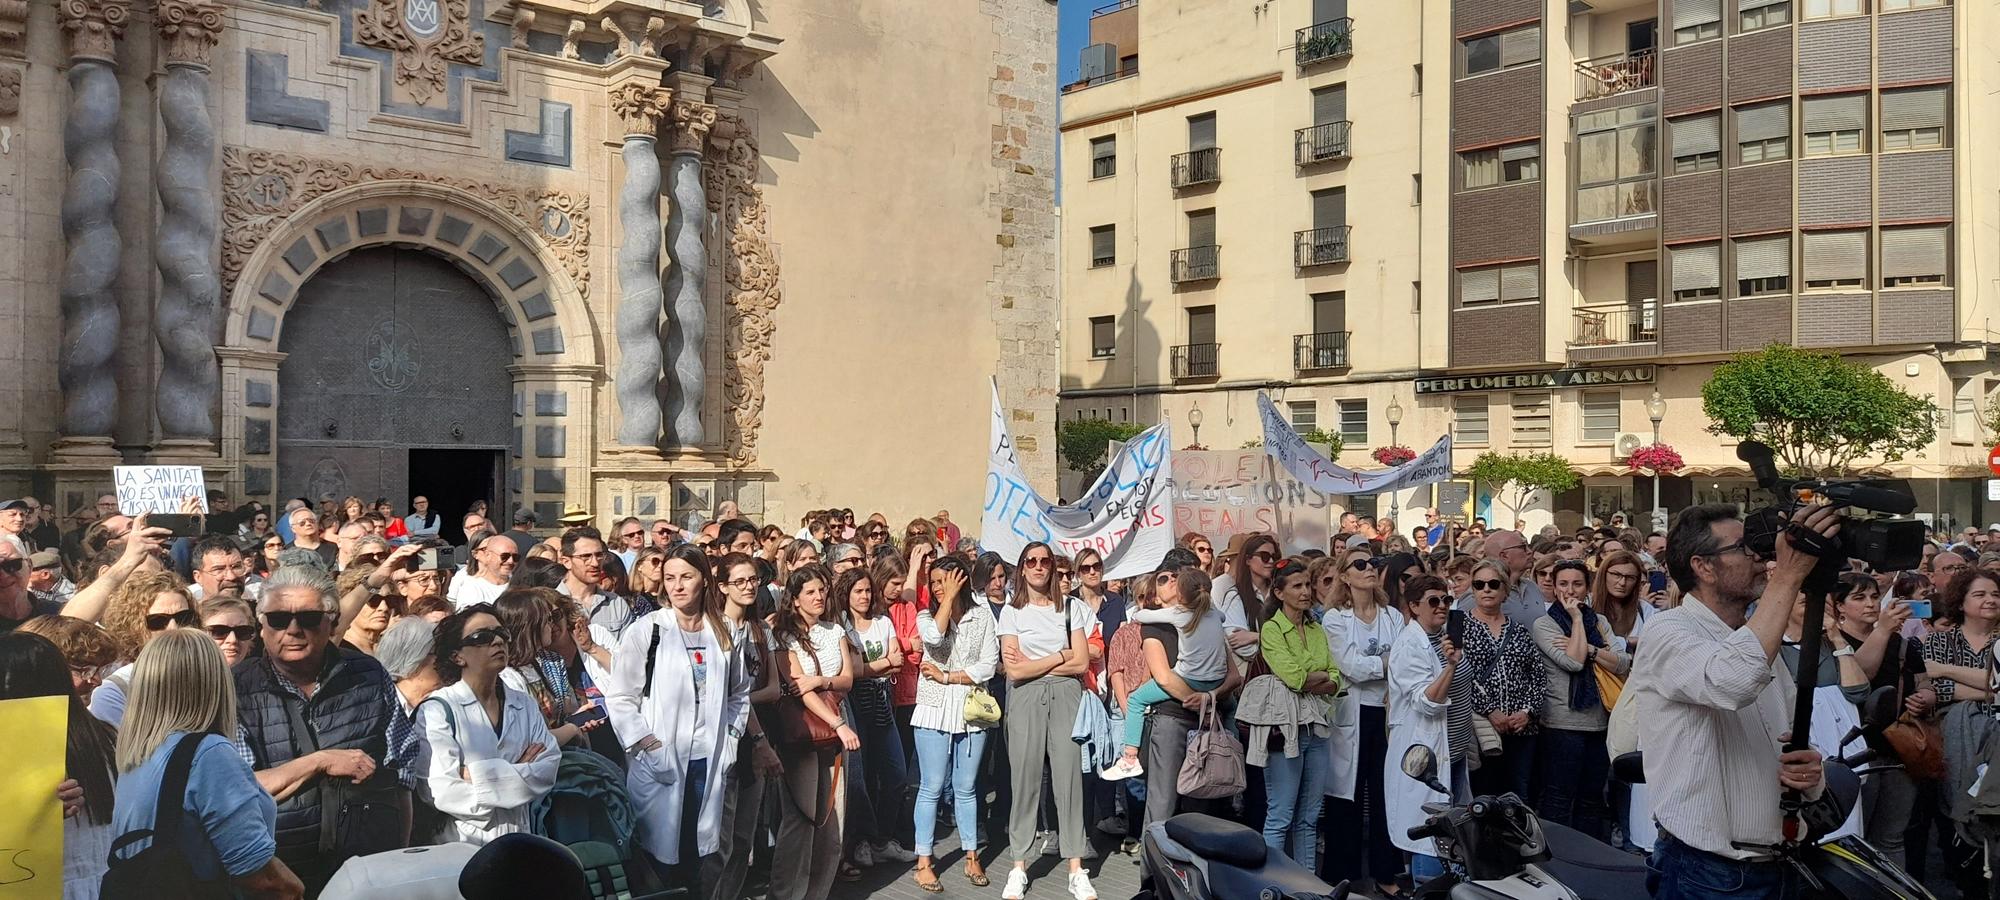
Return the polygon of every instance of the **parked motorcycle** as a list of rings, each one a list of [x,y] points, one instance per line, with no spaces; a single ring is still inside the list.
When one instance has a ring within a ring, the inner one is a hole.
[[[1240,824],[1198,813],[1184,813],[1146,827],[1142,840],[1142,891],[1133,900],[1348,900],[1348,882],[1330,886],[1282,852],[1270,850],[1260,833]]]

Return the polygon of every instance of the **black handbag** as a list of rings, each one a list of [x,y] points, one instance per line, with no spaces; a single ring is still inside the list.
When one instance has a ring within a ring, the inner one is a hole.
[[[100,896],[106,900],[150,900],[167,897],[195,900],[227,900],[234,894],[225,880],[203,881],[195,877],[190,861],[179,845],[185,795],[193,758],[205,733],[183,734],[172,750],[163,774],[152,828],[130,831],[115,839],[108,856],[108,868],[100,883]],[[149,841],[147,848],[122,859],[119,851],[141,841]]]

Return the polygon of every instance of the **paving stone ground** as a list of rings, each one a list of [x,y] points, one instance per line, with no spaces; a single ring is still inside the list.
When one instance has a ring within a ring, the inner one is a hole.
[[[984,888],[971,885],[963,876],[963,854],[957,850],[957,840],[940,834],[937,846],[954,848],[950,854],[935,860],[945,892],[933,895],[918,887],[911,877],[914,863],[883,863],[866,870],[859,881],[836,885],[829,900],[937,900],[941,898],[977,898],[997,900],[1004,885],[1009,864],[1001,851],[999,860],[989,860],[987,868],[992,884]],[[1140,871],[1137,855],[1127,856],[1117,852],[1117,838],[1097,844],[1098,859],[1084,861],[1100,900],[1128,900],[1139,893]],[[1067,863],[1056,856],[1040,856],[1031,861],[1028,900],[1067,900],[1066,879]]]

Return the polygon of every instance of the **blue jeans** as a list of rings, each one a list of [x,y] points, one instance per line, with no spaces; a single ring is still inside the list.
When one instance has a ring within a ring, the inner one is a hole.
[[[850,701],[843,706],[847,722],[853,725],[863,749],[846,753],[844,778],[847,788],[846,848],[851,849],[857,839],[879,845],[894,836],[893,817],[900,817],[903,797],[911,776],[903,752],[902,744],[894,722],[878,723],[865,716],[857,716]]]
[[[1299,864],[1309,869],[1315,868],[1317,827],[1331,765],[1328,739],[1314,734],[1308,725],[1298,728],[1299,757],[1288,757],[1283,750],[1272,751],[1264,768],[1264,783],[1267,799],[1263,828],[1264,842],[1272,849],[1288,855]]]
[[[1802,885],[1790,867],[1779,862],[1748,862],[1732,860],[1692,848],[1663,832],[1649,861],[1648,889],[1654,900],[1709,900],[1714,897],[1732,900],[1795,900],[1800,896]]]
[[[917,794],[914,816],[914,852],[920,856],[933,856],[938,804],[949,774],[953,790],[953,811],[961,848],[969,854],[977,851],[977,783],[987,735],[985,730],[954,734],[927,728],[915,728],[914,735],[921,780]]]

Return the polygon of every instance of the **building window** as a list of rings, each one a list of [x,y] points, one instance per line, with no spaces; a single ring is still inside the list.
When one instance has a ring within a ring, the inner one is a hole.
[[[1368,406],[1367,399],[1337,400],[1340,433],[1344,447],[1366,447],[1369,441],[1368,432]]]
[[[1738,163],[1745,165],[1780,160],[1789,158],[1790,110],[1787,100],[1734,108],[1736,138],[1739,146]]]
[[[1804,286],[1806,290],[1820,290],[1865,289],[1869,251],[1867,230],[1806,232],[1801,235],[1801,252]]]
[[[1416,173],[1411,175],[1412,181],[1412,194],[1411,205],[1414,206],[1420,205],[1422,201],[1422,177],[1420,173]]]
[[[1116,347],[1115,336],[1115,317],[1109,316],[1089,318],[1091,341],[1091,356],[1095,359],[1109,358],[1115,356]]]
[[[1552,407],[1551,394],[1547,392],[1523,392],[1511,394],[1512,422],[1512,443],[1518,446],[1548,446],[1552,444]]]
[[[1472,445],[1486,445],[1490,442],[1489,421],[1489,400],[1486,394],[1456,395],[1453,399],[1453,435],[1455,444]]]
[[[1866,126],[1867,94],[1806,97],[1801,104],[1802,156],[1809,157],[1857,154],[1867,151],[1863,136]]]
[[[1787,24],[1790,22],[1790,0],[1739,0],[1739,34]]]
[[[1673,174],[1678,175],[1720,169],[1720,117],[1713,113],[1670,120],[1671,153],[1673,158]]]
[[[1736,297],[1746,297],[1787,293],[1790,289],[1790,239],[1788,234],[1764,237],[1739,239],[1734,242],[1737,289]]]
[[[1802,19],[1809,20],[1858,15],[1866,13],[1866,5],[1864,0],[1804,0]]]
[[[1413,82],[1412,95],[1421,95],[1423,91],[1423,66],[1420,64],[1413,64]]]
[[[1503,147],[1461,153],[1462,185],[1466,190],[1539,180],[1540,160],[1540,142],[1535,141]]]
[[[1116,136],[1105,136],[1092,139],[1090,143],[1092,158],[1092,178],[1103,178],[1113,176],[1116,171]]]
[[[1671,247],[1671,282],[1673,299],[1677,302],[1720,298],[1719,244]]]
[[[1918,226],[1914,227],[1883,228],[1881,232],[1882,254],[1882,287],[1887,288],[1927,286],[1941,286],[1947,283],[1948,229],[1944,226]]]
[[[1932,149],[1947,146],[1948,100],[1949,86],[1929,86],[1896,90],[1882,90],[1881,95],[1882,151]]]
[[[1090,228],[1091,250],[1091,267],[1096,268],[1115,265],[1115,225],[1105,225]]]
[[[1579,115],[1575,120],[1577,169],[1576,218],[1578,223],[1600,222],[1656,212],[1655,200],[1657,105],[1644,104]]]
[[[1188,133],[1188,150],[1195,151],[1217,147],[1217,116],[1213,112],[1187,117]]]
[[[1303,435],[1317,429],[1317,406],[1316,401],[1287,401],[1287,408],[1292,427],[1296,434]]]
[[[1531,301],[1539,299],[1539,263],[1530,263],[1461,270],[1459,274],[1460,306],[1466,306],[1504,302]]]
[[[1891,12],[1923,8],[1948,6],[1948,0],[1881,0],[1881,8],[1883,12]]]
[[[1464,39],[1460,43],[1460,65],[1461,77],[1465,77],[1538,63],[1540,59],[1540,26],[1528,26],[1521,28]]]
[[[1679,46],[1719,37],[1721,33],[1721,7],[1723,0],[1675,0],[1673,7],[1674,46]]]
[[[1615,441],[1621,426],[1621,394],[1616,391],[1586,391],[1579,394],[1580,440],[1585,443],[1611,443]]]

